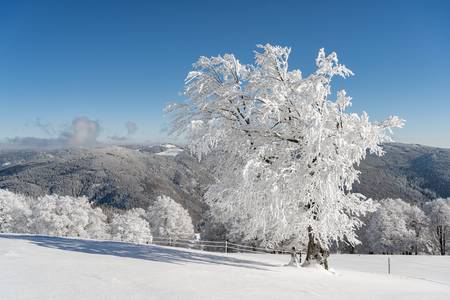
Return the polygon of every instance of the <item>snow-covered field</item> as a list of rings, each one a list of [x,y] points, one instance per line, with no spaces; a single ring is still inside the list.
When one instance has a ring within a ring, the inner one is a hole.
[[[218,254],[177,248],[137,245],[116,242],[1,234],[0,239],[0,299],[347,299],[430,299],[450,299],[450,257],[412,256],[391,256],[392,274],[387,276],[387,256],[349,255],[335,255],[330,259],[335,274],[318,269],[285,267],[288,257],[277,255],[241,254]]]

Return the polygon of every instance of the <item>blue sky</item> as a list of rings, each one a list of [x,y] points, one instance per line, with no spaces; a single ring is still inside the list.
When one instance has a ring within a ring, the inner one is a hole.
[[[367,111],[373,120],[382,120],[392,113],[407,119],[407,127],[396,131],[396,140],[450,148],[450,1],[188,1],[88,1],[43,1],[1,1],[0,8],[0,139],[19,136],[50,137],[37,123],[52,126],[54,133],[66,129],[75,118],[83,116],[98,121],[102,128],[100,139],[106,140],[107,136],[127,134],[125,124],[129,121],[136,123],[138,127],[133,140],[165,141],[163,107],[167,102],[183,100],[179,95],[183,87],[183,81],[193,62],[201,55],[210,56],[228,52],[233,53],[246,63],[252,62],[255,45],[261,43],[282,44],[293,48],[289,66],[301,69],[304,74],[313,71],[315,55],[320,47],[337,52],[341,62],[347,65],[357,75],[349,79],[336,81],[337,87],[346,89],[353,98],[353,112]]]

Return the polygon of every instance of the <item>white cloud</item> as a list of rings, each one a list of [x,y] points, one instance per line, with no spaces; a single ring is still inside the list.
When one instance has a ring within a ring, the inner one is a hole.
[[[0,144],[0,149],[51,149],[58,148],[81,147],[91,147],[99,144],[97,139],[101,131],[101,127],[98,121],[92,120],[86,117],[77,117],[72,122],[71,126],[66,130],[61,132],[57,137],[51,138],[21,137],[7,138],[5,143]],[[44,124],[37,118],[36,126],[41,129],[49,135],[55,132],[49,124]]]
[[[121,136],[122,135],[118,135],[108,136],[108,139],[115,141],[120,142],[126,141],[130,139],[132,135],[134,135],[138,129],[138,127],[136,123],[131,121],[127,121],[125,125],[127,133],[128,134]]]

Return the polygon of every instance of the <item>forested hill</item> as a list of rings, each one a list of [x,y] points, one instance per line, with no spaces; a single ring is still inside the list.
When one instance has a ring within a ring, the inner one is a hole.
[[[205,166],[181,149],[166,144],[166,146],[133,146],[123,147],[113,146],[91,149],[53,150],[49,151],[16,151],[0,152],[0,187],[34,196],[49,193],[77,196],[85,195],[97,203],[119,208],[146,207],[160,194],[167,194],[188,209],[196,223],[201,219],[203,208],[202,195],[206,186],[212,182],[211,175]],[[361,165],[360,184],[355,185],[355,190],[371,198],[380,199],[387,197],[401,198],[409,202],[423,202],[433,198],[450,196],[450,150],[407,144],[385,144],[386,155],[382,157],[369,156]]]
[[[189,210],[194,221],[198,221],[201,217],[203,209],[201,199],[204,192],[203,188],[211,181],[210,175],[204,167],[199,164],[197,160],[181,149],[170,145],[164,146],[134,146],[124,147],[112,146],[100,148],[41,151],[21,151],[0,153],[0,188],[35,196],[54,193],[61,195],[86,196],[96,203],[103,205],[126,209],[134,207],[141,207],[145,208],[155,200],[157,196],[164,194],[169,196]]]
[[[355,191],[359,192],[369,197],[376,199],[380,199],[388,197],[395,198],[401,198],[408,202],[418,203],[439,197],[450,197],[450,149],[435,148],[420,145],[410,144],[391,143],[384,146],[386,154],[381,157],[370,155],[361,164],[360,184],[355,184]]]

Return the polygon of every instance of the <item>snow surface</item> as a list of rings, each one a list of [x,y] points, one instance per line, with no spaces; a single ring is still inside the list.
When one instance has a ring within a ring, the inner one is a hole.
[[[282,266],[289,261],[289,256],[252,254],[218,254],[186,249],[146,245],[138,245],[116,242],[47,237],[43,236],[0,234],[0,299],[7,299],[287,299],[409,299],[450,299],[450,257],[410,256],[391,256],[393,275],[386,275],[386,256],[354,255],[333,255],[330,262],[334,273],[314,268],[298,268]]]
[[[161,152],[155,154],[157,155],[166,156],[173,156],[173,157],[177,155],[184,150],[182,149],[177,147],[177,146],[169,144],[163,145],[166,147],[166,148],[167,149]]]

